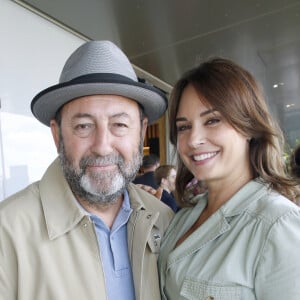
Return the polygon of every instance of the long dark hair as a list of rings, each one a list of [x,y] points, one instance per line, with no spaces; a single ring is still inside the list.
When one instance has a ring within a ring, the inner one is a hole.
[[[188,85],[192,85],[205,100],[210,105],[220,112],[230,125],[236,130],[245,136],[250,136],[250,159],[252,170],[254,177],[259,177],[272,188],[292,200],[298,195],[298,191],[295,185],[295,181],[291,177],[287,175],[286,166],[283,157],[284,138],[282,132],[277,124],[272,118],[267,106],[262,90],[252,75],[240,66],[229,60],[220,58],[214,58],[203,63],[186,73],[182,77],[176,84],[171,94],[169,112],[170,138],[171,143],[176,147],[177,141],[177,130],[175,122],[182,93]],[[193,174],[189,171],[183,163],[178,154],[177,157],[177,169],[176,186],[177,198],[181,205],[188,205],[188,203],[184,203],[183,196],[187,183],[193,178]]]

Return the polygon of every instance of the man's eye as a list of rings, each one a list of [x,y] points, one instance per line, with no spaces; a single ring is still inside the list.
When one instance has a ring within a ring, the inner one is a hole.
[[[123,136],[128,132],[129,128],[128,124],[119,122],[115,123],[114,122],[111,126],[111,132],[116,136]]]
[[[87,129],[91,127],[91,124],[79,124],[74,128],[77,130],[82,130]]]
[[[95,127],[95,125],[91,123],[87,123],[83,124],[77,124],[74,128],[73,130],[75,134],[76,135],[80,137],[87,137],[94,131]]]
[[[124,123],[115,123],[114,126],[118,128],[118,127],[121,128],[128,128],[128,125]]]

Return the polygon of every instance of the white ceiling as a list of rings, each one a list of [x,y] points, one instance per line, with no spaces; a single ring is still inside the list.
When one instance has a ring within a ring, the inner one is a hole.
[[[93,0],[29,0],[27,1],[15,1],[29,4],[52,18],[83,35],[88,39],[108,39],[113,41],[125,51],[133,64],[165,82],[167,87],[173,84],[183,72],[209,57],[218,55],[232,59],[250,70],[263,85],[270,107],[276,117],[287,134],[291,145],[300,137],[300,9],[300,1],[286,0],[266,0],[262,1],[248,0]]]

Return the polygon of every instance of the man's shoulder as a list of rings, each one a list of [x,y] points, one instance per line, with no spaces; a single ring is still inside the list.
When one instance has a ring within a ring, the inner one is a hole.
[[[19,219],[19,214],[25,215],[29,217],[29,215],[35,215],[37,210],[40,211],[41,209],[41,204],[39,200],[40,199],[39,194],[39,181],[31,184],[25,188],[3,200],[0,204],[0,219],[2,220],[6,219],[8,221],[13,223],[14,221]]]
[[[39,181],[38,181],[29,185],[23,189],[17,192],[6,198],[2,201],[0,203],[0,210],[6,209],[6,207],[14,207],[15,205],[18,207],[23,204],[27,205],[28,204],[23,202],[27,199],[31,199],[38,196],[39,192]]]
[[[3,200],[0,204],[0,212],[4,211],[7,212],[11,210],[13,211],[30,210],[34,209],[34,207],[40,206],[40,200],[42,191],[42,186],[49,188],[51,191],[51,195],[53,192],[58,187],[52,185],[54,181],[59,182],[60,185],[62,181],[61,178],[58,159],[55,159],[53,163],[48,167],[43,176],[41,180],[35,182],[28,185],[28,186],[12,195]]]

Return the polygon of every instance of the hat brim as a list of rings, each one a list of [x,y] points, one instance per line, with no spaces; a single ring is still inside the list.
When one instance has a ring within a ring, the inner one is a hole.
[[[163,115],[167,108],[167,99],[165,94],[160,90],[154,87],[144,83],[134,81],[123,76],[115,74],[89,74],[75,79],[68,82],[55,85],[44,90],[35,96],[31,103],[31,109],[33,114],[39,121],[48,126],[50,126],[50,122],[55,116],[58,110],[66,103],[80,97],[99,94],[116,95],[127,97],[139,103],[143,108],[149,124],[153,123]]]

